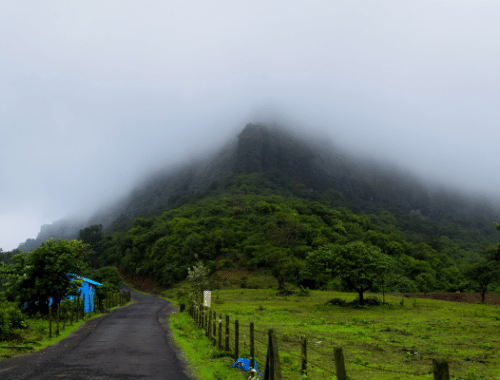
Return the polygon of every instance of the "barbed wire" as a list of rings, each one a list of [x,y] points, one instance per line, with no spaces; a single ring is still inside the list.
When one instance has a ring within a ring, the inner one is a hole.
[[[419,376],[433,374],[433,370],[421,373],[402,371],[396,371],[385,368],[381,368],[381,366],[370,366],[366,365],[365,367],[371,370],[375,370],[400,374]],[[323,367],[316,362],[311,360],[310,357],[306,357],[307,365],[311,365],[319,368],[331,374],[335,374],[335,371]],[[331,356],[331,352],[327,353],[316,349],[311,344],[307,344],[307,349],[323,356]],[[236,325],[236,321],[230,321],[229,336],[233,338],[234,342],[234,331],[231,327]],[[284,350],[281,352],[286,354],[302,360],[302,354],[298,355]],[[358,361],[360,360],[353,360],[344,358],[344,362],[353,364],[364,365]],[[321,342],[326,338],[322,337],[316,338],[307,337],[309,342],[313,341]],[[258,339],[254,336],[254,340],[266,346],[269,343]],[[300,339],[295,341],[284,341],[293,344],[301,344]],[[249,328],[251,325],[242,325],[238,324],[239,329]],[[254,334],[262,334],[265,338],[266,333],[262,333],[255,329],[254,328]],[[461,377],[450,374],[451,377],[458,379],[464,379]],[[254,358],[257,359],[256,347],[254,345]],[[217,322],[219,326],[225,325]],[[245,347],[247,343],[243,340]],[[231,342],[229,345],[229,349],[231,349]],[[335,325],[339,323],[331,323]],[[225,336],[225,330],[223,332]]]

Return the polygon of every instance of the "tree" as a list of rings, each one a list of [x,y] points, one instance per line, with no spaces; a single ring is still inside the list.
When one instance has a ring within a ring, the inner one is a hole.
[[[479,291],[481,295],[481,302],[484,303],[485,297],[489,284],[497,280],[500,273],[500,263],[493,261],[483,261],[471,266],[467,266],[464,270],[464,276],[477,283]]]
[[[419,287],[421,293],[425,293],[429,292],[434,285],[435,283],[435,275],[434,277],[432,273],[427,272],[423,272],[421,273],[415,277],[415,281],[416,281]]]
[[[101,254],[103,250],[102,243],[103,237],[102,228],[102,224],[97,225],[93,225],[80,230],[78,239],[82,241],[83,243],[88,245],[88,248],[85,253],[85,257],[90,266],[94,268],[98,267],[97,261]]]
[[[303,266],[301,261],[295,257],[289,254],[289,249],[285,250],[285,251],[279,248],[276,248],[267,256],[266,261],[270,267],[272,276],[275,277],[278,282],[279,290],[285,290],[285,281],[294,278],[298,278],[299,272],[302,266]]]
[[[201,260],[194,266],[193,265],[193,269],[188,268],[188,280],[191,284],[192,296],[197,302],[201,302],[202,298],[203,291],[207,289],[209,285],[208,278],[209,273],[209,269],[204,266]],[[194,258],[198,259],[198,255],[196,253]]]
[[[104,285],[96,287],[96,292],[100,300],[104,299],[107,293],[115,293],[119,291],[123,284],[123,278],[120,276],[117,268],[113,266],[106,266],[108,267],[103,267],[96,271],[92,279]]]
[[[308,254],[307,259],[307,263],[313,273],[321,277],[321,274],[332,277],[338,276],[351,288],[358,292],[360,304],[364,305],[363,293],[371,288],[375,279],[379,276],[382,271],[386,271],[389,268],[390,262],[381,251],[378,247],[365,245],[362,241],[358,241],[345,245],[340,245],[334,244],[322,247],[315,251]]]
[[[82,242],[75,240],[69,241],[61,239],[57,242],[51,239],[25,257],[23,252],[14,256],[15,264],[4,266],[0,270],[12,278],[7,287],[17,293],[17,301],[20,308],[24,308],[26,302],[26,312],[31,315],[37,312],[44,314],[48,313],[49,297],[56,304],[68,295],[75,296],[83,281],[76,279],[72,282],[73,275],[79,275],[86,268],[81,258],[86,247]]]
[[[385,303],[385,287],[387,284],[387,278],[388,270],[389,268],[393,268],[395,265],[394,259],[393,261],[390,256],[385,255],[381,255],[381,259],[379,263],[380,264],[378,269],[377,271],[377,275],[379,282],[382,286],[383,296],[383,306]]]

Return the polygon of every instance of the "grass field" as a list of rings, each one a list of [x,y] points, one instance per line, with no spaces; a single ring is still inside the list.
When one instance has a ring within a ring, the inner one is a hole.
[[[331,298],[342,298],[349,302],[357,298],[357,294],[322,291],[311,291],[309,296],[294,295],[286,297],[276,296],[277,289],[239,289],[226,282],[227,288],[212,291],[212,303],[210,308],[223,316],[223,326],[225,330],[225,315],[230,315],[230,323],[239,320],[240,342],[240,357],[249,358],[249,323],[254,321],[256,333],[256,357],[260,370],[263,374],[267,345],[267,330],[273,328],[278,340],[283,380],[300,379],[300,336],[305,335],[308,339],[309,379],[335,379],[333,353],[334,346],[343,347],[347,373],[351,379],[432,379],[432,359],[442,357],[448,359],[451,379],[500,379],[500,306],[460,303],[427,299],[414,299],[386,296],[387,306],[371,306],[367,309],[356,309],[325,305]],[[233,357],[212,347],[201,331],[196,331],[189,312],[171,316],[171,324],[176,342],[185,353],[191,362],[204,369],[216,364],[220,369],[217,374],[198,372],[202,380],[217,379],[241,379],[241,372],[237,378],[234,369],[227,370],[234,361]],[[179,288],[163,292],[163,297],[178,305],[185,300],[186,284]],[[268,287],[274,285],[269,277],[261,276],[257,278],[247,278],[247,282],[257,286]],[[230,332],[230,351],[234,346],[234,324]]]

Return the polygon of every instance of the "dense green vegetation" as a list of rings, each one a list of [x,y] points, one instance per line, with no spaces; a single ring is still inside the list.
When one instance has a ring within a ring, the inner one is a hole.
[[[498,233],[491,222],[460,219],[452,215],[445,215],[439,220],[423,220],[419,215],[402,213],[399,209],[386,210],[379,205],[368,202],[350,202],[340,193],[331,189],[322,193],[312,192],[274,172],[245,175],[231,175],[221,184],[215,184],[203,193],[190,193],[177,198],[176,204],[159,215],[135,218],[130,229],[103,235],[99,242],[94,244],[95,262],[98,267],[116,264],[123,269],[141,276],[154,278],[161,287],[167,288],[185,279],[196,255],[206,264],[212,273],[217,269],[244,268],[252,271],[262,268],[273,270],[278,279],[315,289],[354,290],[338,277],[329,279],[312,276],[305,267],[308,254],[323,246],[331,244],[341,245],[361,241],[368,247],[375,247],[391,259],[394,264],[383,280],[385,291],[415,292],[422,291],[478,291],[480,286],[464,275],[466,267],[481,262],[489,254],[498,250]],[[369,291],[381,291],[382,282],[376,280]],[[489,289],[496,291],[500,284],[498,280],[490,284]]]
[[[273,275],[282,290],[286,283],[318,290],[357,291],[362,302],[363,292],[456,292],[500,292],[498,233],[492,221],[468,220],[445,214],[439,220],[424,220],[419,215],[407,214],[396,208],[386,209],[375,203],[349,201],[340,193],[331,189],[323,192],[315,192],[286,179],[278,172],[247,174],[231,174],[222,182],[215,182],[202,192],[179,192],[174,195],[169,209],[158,209],[134,219],[129,227],[126,221],[115,223],[113,233],[104,233],[100,224],[80,230],[79,241],[72,243],[47,243],[24,258],[22,251],[0,252],[0,259],[16,278],[19,286],[7,286],[9,272],[0,273],[0,297],[19,304],[41,296],[30,287],[23,289],[23,283],[34,283],[37,273],[51,273],[35,263],[47,262],[47,256],[65,253],[66,267],[59,268],[61,274],[71,267],[71,272],[105,283],[98,291],[116,291],[122,283],[114,266],[142,277],[154,279],[161,288],[169,288],[187,278],[189,268],[200,259],[212,273],[218,270],[237,268],[253,272],[264,270]],[[57,298],[67,291],[67,282],[58,290],[43,286],[44,300],[52,293]],[[70,256],[81,262],[76,266],[66,259]],[[78,246],[72,257],[69,251],[73,243]],[[335,259],[350,256],[350,262]],[[21,281],[21,273],[27,273],[28,277]],[[31,269],[27,271],[22,266],[30,264]]]

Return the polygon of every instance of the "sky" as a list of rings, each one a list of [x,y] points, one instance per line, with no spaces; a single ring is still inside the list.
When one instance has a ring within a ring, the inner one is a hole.
[[[391,162],[429,181],[498,199],[500,164],[500,1],[315,1],[272,0],[206,1],[91,1],[28,1],[0,3],[0,248],[8,252],[29,238],[36,238],[42,224],[48,224],[72,214],[85,217],[127,192],[136,179],[153,168],[167,167],[218,145],[244,128],[248,122],[282,123],[326,137],[358,157]]]

